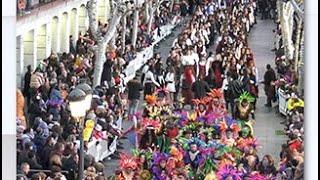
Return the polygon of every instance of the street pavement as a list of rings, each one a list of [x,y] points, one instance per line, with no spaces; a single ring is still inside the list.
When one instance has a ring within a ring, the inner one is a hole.
[[[285,136],[278,133],[283,129],[283,125],[279,123],[285,119],[285,117],[276,112],[275,108],[268,108],[263,105],[266,103],[266,97],[263,88],[263,83],[259,87],[259,98],[257,102],[256,116],[256,120],[254,125],[255,135],[262,147],[258,151],[259,156],[261,159],[263,155],[270,154],[275,158],[275,163],[279,163],[279,155],[281,148],[281,144],[285,143]],[[275,27],[275,24],[270,20],[258,20],[258,24],[253,27],[250,33],[248,41],[249,45],[253,52],[258,70],[259,74],[259,79],[262,80],[265,72],[266,63],[274,67],[274,60],[275,56],[273,52],[270,50],[274,48],[274,35],[272,31]],[[155,53],[160,52],[163,59],[166,59],[170,51],[173,41],[183,29],[184,25],[182,25],[175,28],[171,35],[170,35],[164,40],[159,43],[158,46],[154,48]],[[106,176],[112,175],[119,164],[119,160],[105,159],[104,162],[106,166],[105,172]],[[131,146],[128,140],[121,140],[124,148],[118,152],[130,153]],[[124,131],[125,130],[131,127],[133,123],[126,120],[122,123]],[[141,95],[140,106],[141,111],[144,102]],[[214,46],[207,49],[210,51],[214,50]]]

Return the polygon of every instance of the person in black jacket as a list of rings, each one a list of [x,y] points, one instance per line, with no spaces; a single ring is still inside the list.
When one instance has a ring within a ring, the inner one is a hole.
[[[129,115],[134,114],[137,112],[138,104],[139,106],[140,93],[143,89],[142,83],[139,81],[137,77],[133,78],[135,79],[130,80],[127,84],[128,90],[129,108]]]
[[[267,64],[266,69],[267,67],[267,70],[264,75],[264,79],[265,91],[267,98],[267,104],[264,105],[267,107],[272,107],[272,100],[274,101],[276,100],[275,95],[275,88],[273,84],[274,81],[276,81],[276,75],[274,70],[272,69],[270,64]]]
[[[231,114],[234,119],[235,116],[235,100],[240,97],[241,93],[244,91],[243,88],[244,87],[242,81],[237,77],[239,77],[237,73],[230,73],[231,79],[230,77],[230,81],[228,85],[228,89],[227,91],[229,102],[230,102]]]
[[[28,65],[27,67],[27,71],[24,77],[24,85],[23,94],[27,99],[27,104],[29,107],[30,103],[30,85],[31,77],[32,69],[31,65]]]
[[[103,66],[103,70],[101,78],[101,83],[102,85],[106,82],[105,81],[109,84],[107,85],[110,86],[112,78],[112,70],[114,63],[112,59],[108,58],[104,64]]]
[[[33,151],[29,151],[27,155],[26,161],[30,166],[31,169],[42,169],[42,166],[38,163],[34,152]]]
[[[192,85],[192,90],[194,93],[194,98],[199,99],[205,97],[210,90],[210,88],[207,82],[201,79],[199,75],[197,81],[195,81]]]

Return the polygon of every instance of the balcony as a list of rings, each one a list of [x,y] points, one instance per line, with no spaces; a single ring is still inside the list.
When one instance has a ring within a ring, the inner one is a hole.
[[[40,11],[48,9],[62,3],[62,2],[69,1],[71,0],[17,0],[17,20],[21,19],[23,17],[27,16],[31,14],[34,14]]]

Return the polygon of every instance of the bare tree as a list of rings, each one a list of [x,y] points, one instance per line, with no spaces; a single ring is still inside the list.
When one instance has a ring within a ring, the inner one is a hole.
[[[128,9],[127,6],[127,0],[118,0],[116,4],[113,0],[112,3],[112,7],[113,15],[111,19],[109,21],[109,27],[106,33],[101,32],[99,28],[98,27],[98,22],[96,18],[97,0],[90,0],[87,4],[86,8],[88,13],[90,29],[96,43],[95,58],[96,56],[94,70],[93,87],[95,87],[99,85],[101,80],[101,77],[103,69],[103,65],[105,61],[105,52],[107,44],[109,43],[116,33],[117,27],[122,17]]]
[[[133,23],[132,38],[132,43],[133,47],[136,47],[137,36],[138,32],[139,16],[139,9],[138,0],[135,0],[134,5],[133,19]]]
[[[148,22],[147,29],[147,34],[150,35],[151,35],[152,24],[154,19],[155,14],[156,15],[159,15],[159,10],[160,6],[164,0],[148,0],[148,2],[146,3],[148,3],[147,7],[148,9],[148,13],[149,17],[147,17],[148,21],[146,22]]]

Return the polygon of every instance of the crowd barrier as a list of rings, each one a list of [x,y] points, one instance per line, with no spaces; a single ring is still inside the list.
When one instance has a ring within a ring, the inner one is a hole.
[[[160,27],[160,32],[158,36],[158,28],[153,31],[153,37],[154,41],[150,46],[146,48],[142,51],[137,53],[137,57],[133,60],[129,62],[128,66],[124,70],[124,72],[126,76],[124,79],[124,83],[126,84],[129,80],[133,79],[135,76],[136,71],[140,69],[149,59],[153,57],[154,52],[153,50],[155,45],[161,41],[162,39],[171,34],[172,30],[176,25],[172,25],[170,24]]]
[[[284,92],[281,88],[278,88],[279,104],[279,112],[283,114],[283,115],[287,115],[287,101],[290,96]]]

